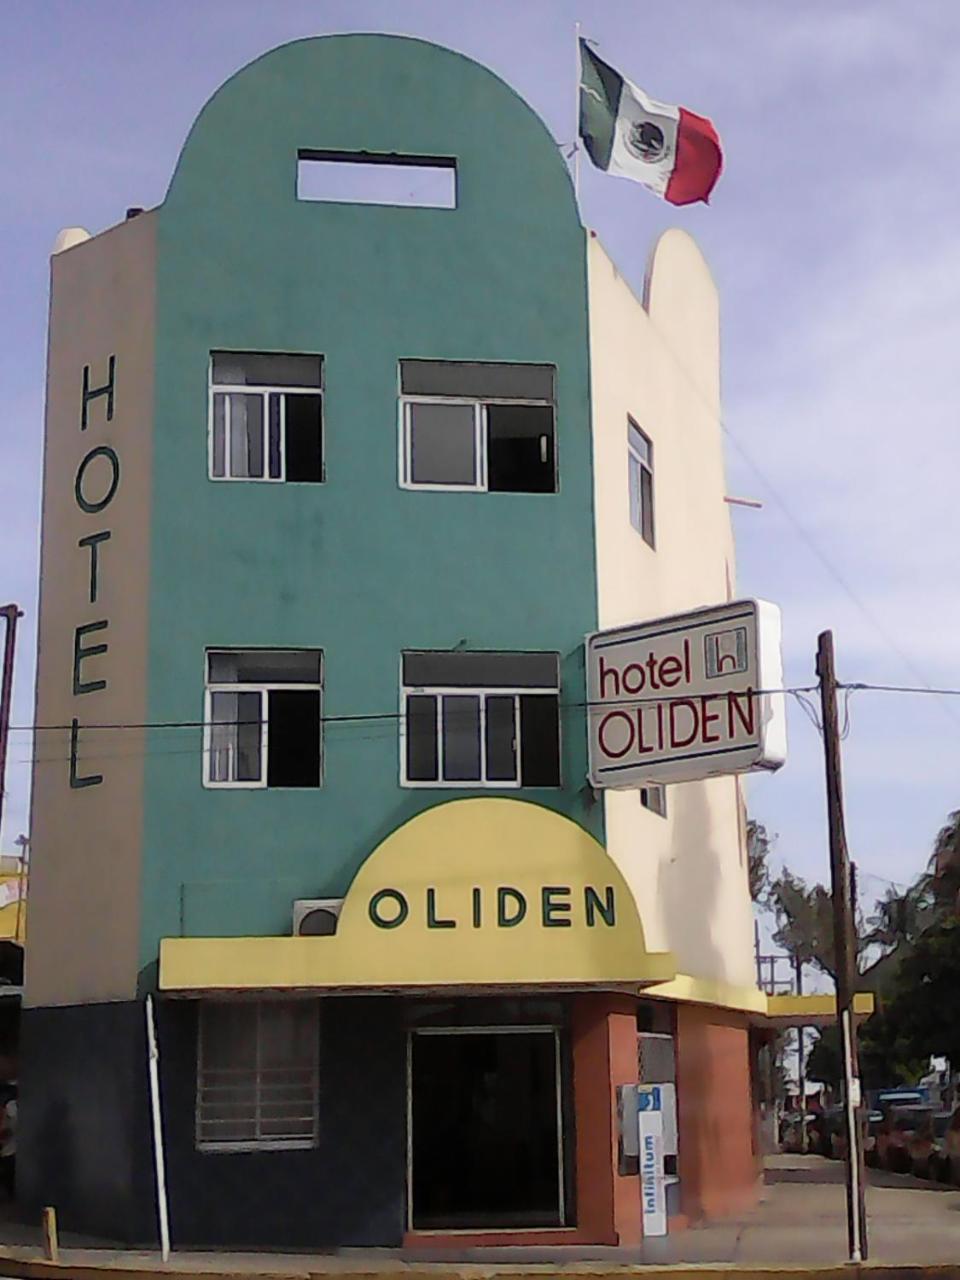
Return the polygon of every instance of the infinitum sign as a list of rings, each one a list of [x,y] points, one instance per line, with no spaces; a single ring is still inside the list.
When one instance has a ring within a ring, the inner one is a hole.
[[[593,634],[587,640],[587,676],[590,734],[590,781],[595,787],[631,788],[653,783],[688,781],[717,775],[779,768],[786,760],[786,725],[782,679],[779,608],[764,601],[744,600]]]

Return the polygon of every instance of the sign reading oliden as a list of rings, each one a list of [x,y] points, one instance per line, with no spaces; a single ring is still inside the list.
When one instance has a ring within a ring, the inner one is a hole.
[[[587,678],[590,736],[590,782],[597,788],[632,788],[651,783],[690,781],[718,775],[779,768],[786,760],[786,724],[780,652],[780,613],[775,605],[759,600],[743,600],[592,634],[587,641]]]

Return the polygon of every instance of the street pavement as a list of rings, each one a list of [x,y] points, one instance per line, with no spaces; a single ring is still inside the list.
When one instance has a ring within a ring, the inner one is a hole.
[[[169,1263],[161,1266],[157,1251],[127,1250],[65,1234],[61,1238],[60,1276],[91,1275],[102,1268],[140,1275],[201,1273],[207,1280],[221,1280],[225,1277],[364,1277],[393,1273],[410,1280],[425,1276],[490,1278],[496,1264],[505,1264],[518,1277],[530,1266],[541,1275],[555,1271],[597,1280],[609,1265],[619,1270],[625,1265],[713,1264],[781,1269],[837,1265],[847,1262],[846,1214],[843,1164],[815,1156],[787,1155],[768,1157],[761,1204],[741,1220],[695,1227],[659,1240],[648,1239],[641,1248],[363,1250],[308,1254],[256,1252],[174,1251]],[[888,1266],[952,1264],[949,1274],[960,1279],[960,1190],[888,1172],[870,1171],[867,1201],[870,1265]],[[0,1216],[0,1277],[26,1274],[22,1265],[40,1256],[38,1231]]]

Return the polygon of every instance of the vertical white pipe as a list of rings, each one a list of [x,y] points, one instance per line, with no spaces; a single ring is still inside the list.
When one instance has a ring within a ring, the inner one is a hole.
[[[153,1139],[155,1162],[157,1207],[162,1261],[169,1261],[170,1243],[162,1123],[159,1088],[159,1060],[152,995],[147,995],[145,1003]]]

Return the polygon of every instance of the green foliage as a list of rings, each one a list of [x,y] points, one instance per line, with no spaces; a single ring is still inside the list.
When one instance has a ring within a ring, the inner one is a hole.
[[[944,1055],[953,1063],[960,1063],[960,920],[952,918],[927,928],[902,959],[892,982],[892,997],[885,1004],[886,1015],[896,1024],[900,1037],[914,1056],[926,1058],[932,1055]]]
[[[774,838],[770,837],[764,825],[751,818],[747,822],[747,845],[749,888],[752,901],[760,905],[764,903],[770,880],[768,861],[770,851]]]
[[[930,862],[930,885],[936,905],[942,912],[956,915],[960,906],[960,809],[950,813],[946,822],[937,834]]]
[[[820,883],[810,886],[800,877],[784,868],[780,875],[770,884],[768,900],[777,920],[778,927],[773,936],[775,942],[784,949],[793,960],[805,964],[812,964],[833,978],[835,971],[833,932],[832,898],[828,890]]]
[[[865,1088],[871,1089],[915,1084],[926,1068],[926,1057],[913,1053],[913,1047],[894,1016],[886,1009],[880,1008],[860,1027],[858,1035],[860,1074]],[[807,1060],[807,1079],[839,1087],[842,1076],[842,1061],[838,1028],[834,1025],[823,1029]]]

